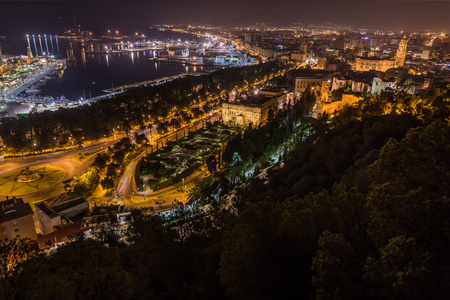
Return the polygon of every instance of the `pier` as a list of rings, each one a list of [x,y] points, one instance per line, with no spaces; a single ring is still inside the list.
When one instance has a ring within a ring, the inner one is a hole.
[[[60,61],[56,61],[42,71],[31,78],[28,79],[23,81],[19,86],[14,88],[10,91],[7,91],[5,94],[6,99],[10,100],[14,100],[16,95],[17,95],[23,92],[34,84],[36,83],[55,70],[59,62]]]
[[[196,72],[192,72],[190,73],[185,73],[177,75],[160,78],[152,80],[149,80],[141,82],[125,85],[120,86],[109,89],[102,90],[106,93],[110,93],[127,90],[127,89],[145,86],[161,84],[162,83],[187,76],[197,75],[201,73]]]

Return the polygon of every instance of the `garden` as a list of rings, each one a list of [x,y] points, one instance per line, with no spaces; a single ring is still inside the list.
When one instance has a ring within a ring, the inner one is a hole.
[[[167,187],[180,181],[191,174],[205,163],[206,159],[217,150],[221,149],[226,142],[236,133],[235,129],[229,126],[215,123],[207,126],[198,130],[175,142],[170,142],[165,146],[150,154],[143,158],[138,173],[140,183],[148,183],[151,190],[157,190]]]

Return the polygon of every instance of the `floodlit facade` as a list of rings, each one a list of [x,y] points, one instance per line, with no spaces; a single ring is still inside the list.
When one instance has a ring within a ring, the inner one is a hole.
[[[49,234],[71,223],[71,218],[78,216],[89,211],[89,204],[83,197],[79,197],[57,204],[49,206],[43,202],[35,204],[36,215],[41,233],[45,235]]]
[[[396,54],[396,63],[397,67],[403,67],[404,65],[406,54],[407,44],[407,40],[404,38],[400,41],[399,46],[399,47]]]
[[[386,58],[380,57],[356,57],[353,69],[356,71],[368,71],[373,70],[378,71],[385,72],[389,69],[394,68],[403,67],[404,65],[406,54],[407,45],[407,41],[405,38],[400,41],[398,49],[395,58],[391,58],[387,57]]]
[[[394,89],[394,91],[397,87],[397,82],[395,79],[391,80],[384,80],[377,77],[374,77],[372,84],[371,93],[374,94],[380,94],[383,90],[384,92],[387,88]]]
[[[222,117],[225,124],[241,126],[247,126],[251,124],[255,126],[258,126],[266,121],[269,110],[272,109],[276,112],[278,107],[278,97],[266,97],[262,97],[252,98],[248,100],[234,103],[224,103],[222,106]]]
[[[20,239],[26,238],[35,239],[37,238],[33,217],[33,211],[29,203],[24,203],[23,199],[14,197],[10,200],[7,196],[6,200],[0,202],[0,242],[6,242],[15,238]]]
[[[373,70],[377,71],[386,72],[387,70],[395,67],[395,60],[388,58],[365,57],[364,57],[358,57],[355,59],[354,70],[357,71],[368,71]]]
[[[299,99],[302,93],[309,87],[315,92],[320,94],[320,98],[322,98],[323,88],[324,84],[328,86],[331,81],[331,76],[329,72],[322,70],[302,69],[298,69],[286,73],[286,78],[295,82],[294,93],[295,98]]]

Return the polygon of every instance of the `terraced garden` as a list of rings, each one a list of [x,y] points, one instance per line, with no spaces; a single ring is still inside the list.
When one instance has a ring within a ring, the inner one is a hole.
[[[140,165],[139,174],[140,181],[145,184],[149,184],[152,190],[157,190],[174,184],[193,173],[200,166],[204,164],[207,157],[223,146],[226,142],[236,131],[232,127],[225,125],[210,125],[209,127],[205,127],[194,132],[176,142],[169,142],[168,145],[150,154],[144,158]]]

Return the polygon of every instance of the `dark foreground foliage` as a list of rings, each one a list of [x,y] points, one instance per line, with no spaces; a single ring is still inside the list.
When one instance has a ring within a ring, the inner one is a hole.
[[[331,121],[324,119],[312,121],[310,135],[299,142],[282,167],[270,171],[267,178],[255,178],[238,189],[231,207],[223,200],[212,203],[206,213],[194,214],[185,208],[177,211],[176,222],[148,215],[144,211],[134,211],[134,220],[125,235],[127,242],[119,240],[112,223],[100,232],[98,240],[79,239],[56,250],[50,255],[45,255],[25,242],[15,246],[4,246],[1,250],[3,260],[0,296],[9,299],[294,299],[446,299],[450,292],[450,226],[448,217],[450,212],[450,126],[448,120],[448,95],[434,95],[429,98],[440,106],[429,106],[426,110],[401,111],[393,104],[388,112],[376,109],[384,99],[372,99],[356,109],[345,109]],[[8,264],[12,257],[17,264]]]

